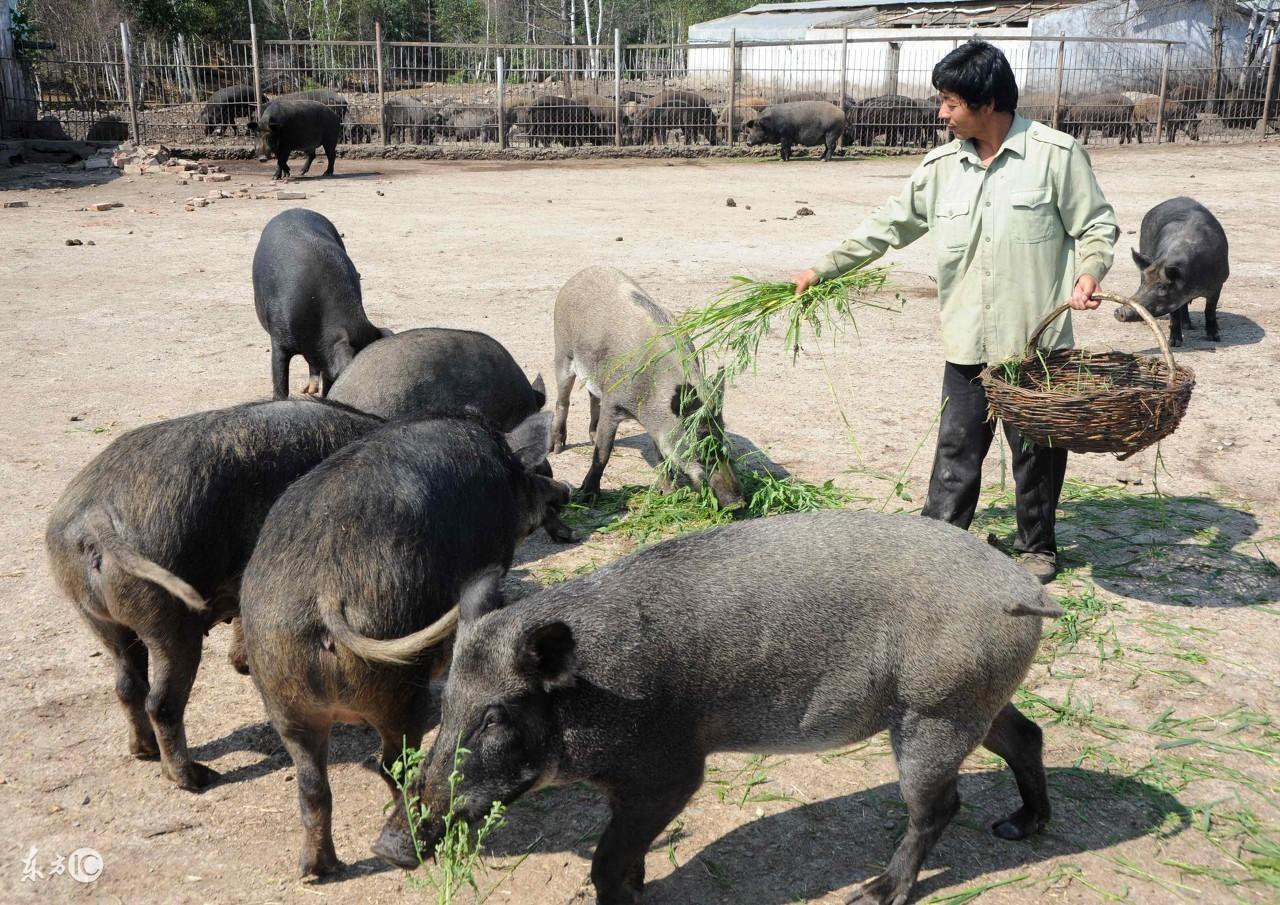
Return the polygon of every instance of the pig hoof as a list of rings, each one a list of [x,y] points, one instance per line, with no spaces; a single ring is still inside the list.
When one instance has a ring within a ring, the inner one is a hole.
[[[304,853],[300,863],[300,875],[304,878],[310,876],[322,877],[337,873],[343,869],[344,865],[337,857],[335,852],[331,851],[326,852]]]
[[[561,439],[557,439],[552,445],[550,452],[553,454],[557,454],[563,452],[565,448],[565,441]]]
[[[1210,341],[1221,341],[1219,330],[1215,327],[1207,329],[1207,336]]]
[[[1017,841],[1038,832],[1041,828],[1041,824],[1032,813],[1028,812],[1026,808],[1022,808],[1009,816],[995,823],[990,827],[993,834],[999,838],[1010,841]]]
[[[910,891],[910,883],[904,889],[900,889],[901,884],[890,874],[886,873],[865,882],[846,899],[846,905],[862,905],[867,902],[871,905],[904,905]]]
[[[173,778],[178,787],[186,791],[195,792],[202,792],[218,780],[221,776],[217,771],[203,764],[193,762],[188,769],[182,774]]]
[[[396,867],[409,871],[417,869],[421,863],[412,839],[407,833],[385,827],[376,841],[371,846],[371,850],[381,858]]]
[[[159,756],[159,748],[154,736],[146,739],[135,739],[131,740],[129,747],[130,754],[137,759],[146,760],[153,760]]]
[[[313,381],[308,381],[308,383],[303,387],[301,392],[306,395],[316,395],[319,393],[320,389],[319,385]]]

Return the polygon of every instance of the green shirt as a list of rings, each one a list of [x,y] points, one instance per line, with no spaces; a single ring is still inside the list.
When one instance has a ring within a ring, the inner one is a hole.
[[[850,238],[812,268],[825,280],[883,255],[888,248],[902,248],[932,230],[936,241],[943,346],[946,360],[958,364],[987,363],[1021,355],[1033,330],[1052,309],[1068,299],[1079,276],[1089,274],[1101,282],[1113,262],[1113,247],[1119,232],[1114,211],[1098,187],[1087,153],[1072,137],[1015,114],[1009,133],[989,166],[983,166],[972,141],[955,140],[928,153],[900,194],[869,216]],[[1044,348],[1070,348],[1073,342],[1069,312],[1050,325],[1039,343]]]

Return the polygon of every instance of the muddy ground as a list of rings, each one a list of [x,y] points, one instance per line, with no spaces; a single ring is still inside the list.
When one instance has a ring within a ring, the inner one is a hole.
[[[0,172],[0,200],[30,203],[0,212],[7,247],[0,265],[0,332],[9,362],[0,385],[0,505],[5,543],[0,548],[0,679],[7,725],[0,747],[0,900],[146,903],[405,902],[435,899],[370,855],[387,792],[367,762],[377,741],[363,726],[338,729],[332,749],[336,849],[351,869],[326,884],[296,879],[300,834],[293,770],[251,684],[226,664],[227,630],[213,631],[186,718],[196,756],[223,774],[202,796],[181,792],[128,753],[109,660],[50,583],[41,541],[46,514],[69,478],[117,435],[140,424],[269,394],[269,344],[252,311],[249,265],[262,224],[291,203],[313,207],[336,221],[361,274],[371,319],[398,330],[425,325],[477,328],[502,340],[530,374],[552,372],[551,312],[555,290],[582,265],[621,266],[673,310],[705,302],[735,273],[780,279],[816,260],[910,174],[915,158],[865,160],[493,162],[339,161],[337,179],[294,179],[306,201],[224,199],[187,213],[183,200],[212,189],[270,192],[266,165],[229,162],[230,183],[180,186],[171,174],[96,179],[51,167]],[[1280,144],[1145,147],[1095,151],[1096,172],[1124,227],[1108,289],[1132,291],[1138,278],[1129,254],[1143,212],[1173,194],[1196,196],[1218,214],[1230,236],[1232,276],[1222,297],[1222,343],[1205,341],[1200,315],[1177,359],[1195,369],[1198,384],[1182,428],[1160,446],[1121,463],[1105,455],[1072,456],[1060,530],[1066,572],[1054,588],[1070,612],[1052,626],[1018,703],[1043,725],[1055,819],[1043,835],[1021,844],[996,840],[985,827],[1015,806],[1012,776],[987,753],[974,754],[960,783],[965,806],[925,866],[914,901],[1189,902],[1274,902],[1280,882],[1280,572],[1280,313],[1280,263],[1276,254]],[[865,311],[837,342],[811,343],[794,366],[776,341],[730,393],[726,417],[737,442],[811,483],[834,479],[852,505],[911,511],[924,497],[942,369],[929,240],[888,256],[903,312]],[[891,758],[883,737],[828,756],[714,757],[706,786],[649,854],[647,903],[834,903],[884,866],[905,823]],[[587,787],[542,791],[512,808],[479,885],[491,901],[558,904],[578,898],[606,809]],[[619,556],[638,542],[621,513],[576,512],[591,537],[567,548],[536,537],[519,552],[512,580],[527,590]],[[1118,324],[1106,309],[1075,320],[1081,346],[1151,352],[1154,340],[1144,326]],[[605,476],[606,489],[650,482],[644,437],[630,425]],[[1008,537],[1012,521],[996,448],[977,531]],[[571,446],[552,463],[570,481],[586,472],[586,397],[579,388],[569,422]],[[86,846],[102,855],[101,877],[81,884],[58,859]],[[124,204],[105,213],[81,210],[104,200]]]

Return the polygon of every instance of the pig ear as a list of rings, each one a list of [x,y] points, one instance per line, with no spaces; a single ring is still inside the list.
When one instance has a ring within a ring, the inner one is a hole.
[[[551,444],[551,428],[552,412],[538,412],[526,419],[511,432],[505,435],[507,442],[513,453],[525,468],[531,469],[546,460]]]
[[[247,131],[256,133],[259,129],[259,124],[255,121],[250,120],[246,125]]]
[[[1141,270],[1145,270],[1151,266],[1151,260],[1143,255],[1136,249],[1132,249],[1131,252],[1134,262]]]
[[[503,570],[496,566],[491,566],[479,572],[468,580],[461,591],[459,599],[459,620],[463,623],[472,622],[495,610],[501,609],[505,602],[502,595],[500,586]]]
[[[530,386],[537,397],[537,407],[540,409],[545,404],[546,398],[545,384],[542,376],[539,372]]]
[[[1172,283],[1178,282],[1182,277],[1182,273],[1179,267],[1172,265],[1168,265],[1162,268],[1162,275],[1165,282]]]
[[[521,639],[517,653],[517,664],[521,671],[530,678],[541,683],[544,690],[549,692],[573,686],[576,664],[576,643],[572,631],[565,623],[557,621],[532,628]]]

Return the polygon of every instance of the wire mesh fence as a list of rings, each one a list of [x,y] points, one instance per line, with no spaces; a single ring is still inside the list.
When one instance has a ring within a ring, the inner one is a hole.
[[[273,98],[306,97],[330,105],[342,122],[344,144],[536,147],[768,144],[773,136],[757,123],[768,106],[800,101],[829,103],[838,113],[811,106],[801,115],[842,116],[842,143],[849,147],[927,148],[949,139],[939,122],[931,74],[936,61],[969,36],[910,35],[891,40],[846,34],[819,41],[646,45],[484,45],[366,41],[274,41],[209,44],[179,39],[132,44],[122,28],[120,41],[104,39],[92,47],[60,47],[22,62],[38,100],[27,121],[2,124],[6,135],[242,146],[250,142],[247,125]],[[1276,42],[1258,49],[1247,62],[1227,53],[1216,66],[1201,48],[1158,40],[1056,37],[1016,39],[1003,35],[990,38],[1006,53],[1020,85],[1020,113],[1070,133],[1088,146],[1156,141],[1248,140],[1275,129],[1280,110]]]

